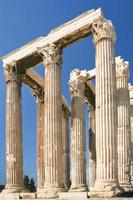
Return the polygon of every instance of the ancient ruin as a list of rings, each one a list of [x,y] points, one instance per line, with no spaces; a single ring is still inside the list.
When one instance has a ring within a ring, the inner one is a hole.
[[[45,37],[41,37],[8,54],[2,58],[4,73],[6,84],[6,172],[7,180],[6,187],[1,193],[0,198],[7,197],[13,194],[16,198],[43,199],[49,198],[70,199],[86,199],[89,197],[113,197],[122,195],[125,191],[133,191],[133,85],[128,85],[129,73],[129,63],[123,60],[120,56],[115,58],[114,52],[116,37],[115,29],[111,21],[106,19],[100,9],[95,10],[93,9],[82,14],[76,18],[53,30]],[[29,86],[32,90],[32,94],[35,96],[37,105],[37,193],[29,194],[23,187],[23,160],[22,137],[22,118],[21,95],[21,86],[23,83]],[[93,40],[96,50],[95,68],[91,70],[72,69],[69,82],[71,98],[71,105],[69,105],[61,91],[61,74],[63,58],[63,48],[89,35],[93,35]],[[89,186],[87,185],[86,180],[85,119],[85,103],[88,104],[89,120],[89,128],[88,132],[89,136]],[[45,78],[41,77],[33,68],[43,62],[45,69]],[[71,119],[71,131],[69,134],[69,121]],[[92,81],[94,78],[96,81],[95,86]]]

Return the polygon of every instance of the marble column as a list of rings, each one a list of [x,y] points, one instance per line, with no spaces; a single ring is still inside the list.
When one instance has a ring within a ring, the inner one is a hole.
[[[17,67],[14,63],[12,66],[9,66],[4,68],[4,72],[6,83],[6,171],[7,181],[4,192],[11,193],[21,192],[23,187],[23,166],[22,137],[22,121],[21,92],[21,81],[19,72]]]
[[[45,131],[44,126],[44,92],[42,90],[38,90],[34,89],[32,93],[36,98],[37,114],[37,192],[42,192],[40,191],[44,188],[45,172],[44,155],[44,129]]]
[[[117,96],[117,103],[118,123],[118,179],[120,186],[122,186],[123,187],[125,191],[127,191],[131,190],[130,177],[130,124],[129,105],[129,92],[128,88],[129,68],[129,64],[126,60],[125,62],[121,57],[116,57],[116,76]]]
[[[83,192],[87,190],[86,183],[86,166],[85,147],[85,120],[84,103],[85,99],[84,97],[85,79],[84,75],[81,74],[79,70],[73,70],[70,75],[70,82],[69,80],[71,94],[72,98],[71,119],[72,121],[71,126],[72,124],[71,141],[71,186],[70,191]]]
[[[69,149],[69,119],[70,113],[63,105],[62,114],[62,138],[63,154],[63,171],[62,169],[63,173],[63,182],[66,190],[68,190],[70,186],[70,164]]]
[[[96,154],[95,139],[96,138],[95,133],[95,109],[90,103],[89,105],[89,188],[92,187],[94,187],[95,182],[96,178]]]
[[[133,85],[129,84],[129,90],[130,104],[130,110],[129,108],[130,112],[129,115],[130,113],[130,125],[131,133],[130,137],[131,145],[130,143],[131,147],[131,155],[130,159],[131,157],[130,166],[130,179],[132,186],[133,184]]]
[[[62,50],[60,46],[60,45],[51,44],[41,50],[39,50],[39,54],[43,57],[43,61],[45,66],[45,74],[44,89],[45,93],[44,98],[45,105],[44,106],[44,114],[45,112],[44,123],[45,131],[44,135],[45,139],[44,141],[45,155],[44,160],[45,158],[45,174],[44,191],[46,196],[50,198],[53,197],[58,197],[58,193],[64,190],[63,182],[62,177],[62,157],[63,153],[62,148],[62,105],[61,84],[61,76],[62,54]]]
[[[97,162],[96,171],[96,180],[95,185],[92,190],[90,194],[92,196],[106,197],[110,197],[115,196],[117,193],[122,192],[118,189],[117,170],[117,123],[116,92],[116,81],[115,60],[114,51],[115,35],[115,31],[111,21],[101,18],[94,22],[92,26],[92,31],[94,35],[94,42],[96,49],[96,164]]]

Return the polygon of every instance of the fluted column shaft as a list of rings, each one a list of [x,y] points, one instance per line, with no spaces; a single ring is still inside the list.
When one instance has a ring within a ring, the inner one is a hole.
[[[62,175],[62,106],[61,85],[61,67],[62,61],[61,54],[62,52],[60,46],[55,45],[51,44],[41,51],[40,52],[43,57],[43,59],[45,66],[45,73],[44,92],[45,90],[44,101],[45,103],[44,108],[45,118],[44,116],[45,138],[44,142],[45,154],[45,180],[44,187],[46,192],[50,193],[54,193],[54,194],[61,190],[63,186]]]
[[[133,85],[130,85],[129,88],[130,104],[130,110],[129,108],[130,112],[129,115],[130,113],[130,127],[131,131],[130,134],[131,132],[130,138],[131,144],[130,142],[131,148],[131,152],[130,157],[131,155],[130,159],[131,157],[130,170],[130,178],[132,186],[133,184]]]
[[[115,75],[115,68],[114,53],[114,49],[112,41],[107,38],[104,38],[96,44],[96,141],[97,163],[97,182],[101,183],[103,182],[106,184],[110,182],[112,184],[117,182],[117,148],[116,150],[117,142],[117,129],[116,106],[116,88],[115,82],[116,84]]]
[[[93,187],[95,183],[96,175],[96,154],[95,139],[96,135],[95,137],[95,109],[90,103],[89,106],[89,187]]]
[[[117,96],[117,103],[118,123],[118,180],[120,185],[127,191],[130,185],[130,129],[129,124],[130,120],[129,111],[129,99],[128,80],[128,76],[129,71],[128,66],[128,62],[124,61],[120,58],[116,58],[116,74]]]
[[[71,189],[76,190],[85,190],[86,185],[86,181],[85,156],[85,121],[84,106],[84,102],[83,102],[81,97],[77,96],[78,97],[74,97],[72,101],[72,136],[71,140],[72,144],[72,153],[71,151],[72,157],[72,184]]]
[[[115,62],[114,51],[115,33],[114,28],[111,21],[104,19],[100,19],[99,21],[93,24],[94,41],[96,48],[96,155],[97,159],[96,161],[97,165],[96,174],[95,190],[99,191],[101,196],[103,195],[103,197],[107,195],[107,197],[115,195],[116,190],[118,181],[117,180],[117,117],[116,112],[117,114],[116,103],[116,79]]]
[[[80,79],[80,74],[78,78],[77,76],[77,80],[70,79],[69,84],[70,82],[70,87],[72,98],[71,118],[72,122],[71,143],[71,168],[72,172],[71,177],[71,191],[86,191],[86,167],[85,148],[85,121],[84,102],[84,89],[85,85],[84,82],[84,78],[82,81],[82,76]],[[73,71],[70,76],[72,77]]]
[[[42,91],[40,92],[37,91],[37,92],[33,94],[36,96],[37,110],[37,190],[39,190],[43,188],[44,188],[45,172],[44,155],[44,139],[45,141],[44,134],[44,129],[45,131],[44,126],[44,93]]]
[[[63,156],[63,182],[66,190],[68,190],[70,186],[70,164],[69,149],[69,117],[70,113],[64,108],[63,107],[62,114],[62,136]]]
[[[23,184],[23,163],[22,142],[22,122],[21,93],[21,85],[20,76],[17,72],[17,68],[16,66],[12,66],[9,68],[5,68],[6,89],[6,173],[7,179],[6,190],[7,188],[9,192],[18,192],[22,190]]]

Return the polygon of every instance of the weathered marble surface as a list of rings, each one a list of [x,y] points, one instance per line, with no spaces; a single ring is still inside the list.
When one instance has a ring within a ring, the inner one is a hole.
[[[117,107],[118,123],[117,127],[118,133],[118,142],[117,146],[118,152],[118,180],[121,187],[126,191],[132,191],[133,189],[130,180],[130,133],[131,132],[130,125],[130,115],[129,104],[130,106],[129,97],[128,83],[129,75],[129,63],[128,61],[124,61],[120,56],[115,58],[116,66],[116,85],[117,93],[116,91],[117,103]]]
[[[71,144],[71,167],[72,173],[71,182],[72,182],[70,191],[74,191],[81,192],[86,191],[87,188],[86,183],[86,166],[85,147],[85,122],[84,103],[85,98],[84,95],[85,82],[86,72],[85,74],[80,71],[81,70],[76,69],[71,72],[69,82],[72,100],[71,121],[72,119]]]
[[[21,93],[21,77],[19,72],[15,63],[14,62],[10,68],[5,68],[4,70],[4,74],[6,82],[6,178],[7,182],[6,183],[5,190],[2,191],[5,193],[11,193],[18,192],[22,191],[23,185],[23,153],[22,148],[23,150],[22,139],[22,114]]]
[[[62,140],[62,109],[61,80],[61,76],[62,54],[62,49],[60,45],[57,45],[51,44],[44,49],[38,52],[43,58],[43,60],[45,67],[45,77],[44,86],[45,90],[44,101],[44,111],[45,115],[44,118],[45,136],[44,145],[45,151],[44,155],[45,171],[44,192],[44,194],[41,193],[42,197],[53,197],[58,196],[58,191],[63,191],[64,187],[62,179],[62,157],[63,153]]]
[[[96,126],[95,119],[95,109],[90,103],[89,105],[89,188],[92,187],[94,187],[96,176],[96,149],[95,144],[96,146],[95,141],[96,136],[95,133],[96,133],[95,130],[95,124]]]
[[[11,194],[4,194],[6,195],[2,194],[2,196],[0,193],[0,200],[19,200],[19,193],[13,193]]]
[[[96,175],[97,173],[96,179],[95,186],[91,189],[90,194],[91,197],[112,197],[116,195],[116,194],[120,192],[117,179],[117,138],[116,131],[117,133],[116,102],[116,76],[115,67],[114,46],[116,38],[115,34],[115,30],[111,21],[104,19],[100,19],[93,24],[92,29],[94,36],[94,43],[96,47],[96,106],[96,155],[97,159],[96,161],[97,165],[96,170]]]
[[[102,199],[107,200],[130,200],[128,199],[133,200],[133,197],[129,198],[117,197],[119,198],[87,198],[87,193],[80,192],[76,192],[76,195],[75,192],[70,192],[72,193],[60,193],[60,198],[54,198],[54,199],[55,200],[88,200],[86,199],[91,200],[104,200]],[[0,196],[0,200],[19,200],[20,198],[19,199],[19,194],[17,193],[15,194],[9,194],[5,196]],[[46,198],[41,198],[41,199],[32,197],[30,198],[23,198],[26,200],[46,200]],[[53,200],[53,199],[49,199],[49,200]]]
[[[59,193],[59,199],[64,200],[68,200],[66,199],[70,200],[68,199],[77,200],[83,199],[81,200],[86,200],[88,195],[87,192],[69,192],[67,193]]]
[[[130,100],[130,122],[131,134],[130,138],[131,136],[130,140],[131,144],[130,143],[131,147],[131,163],[130,170],[131,182],[133,185],[133,85],[129,84],[129,88]]]

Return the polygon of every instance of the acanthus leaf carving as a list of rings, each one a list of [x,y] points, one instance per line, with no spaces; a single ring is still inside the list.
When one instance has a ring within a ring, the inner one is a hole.
[[[13,63],[9,66],[5,66],[4,69],[4,75],[6,82],[11,81],[18,81],[16,82],[21,83],[21,73],[20,75],[19,70],[17,66],[16,67],[16,63]]]
[[[114,27],[111,21],[101,17],[99,19],[93,22],[92,27],[92,31],[94,38],[94,44],[97,44],[97,42],[104,38],[108,38],[112,41],[115,42],[116,40],[115,28]]]
[[[61,45],[51,44],[47,45],[46,47],[39,49],[38,50],[38,54],[42,56],[43,60],[43,61],[45,65],[46,66],[52,63],[55,63],[61,66],[62,62],[62,49]]]
[[[126,76],[128,79],[129,75],[129,62],[128,61],[124,61],[121,57],[117,57],[115,58],[116,68],[116,77]]]
[[[81,98],[85,103],[86,99],[84,95],[85,87],[85,85],[87,74],[86,70],[82,71],[81,71],[78,69],[74,69],[70,74],[70,78],[69,82],[70,90],[72,97],[76,97],[77,96],[81,97]]]
[[[44,91],[41,89],[35,88],[33,89],[32,90],[32,95],[36,97],[36,101],[39,102],[44,103]]]

